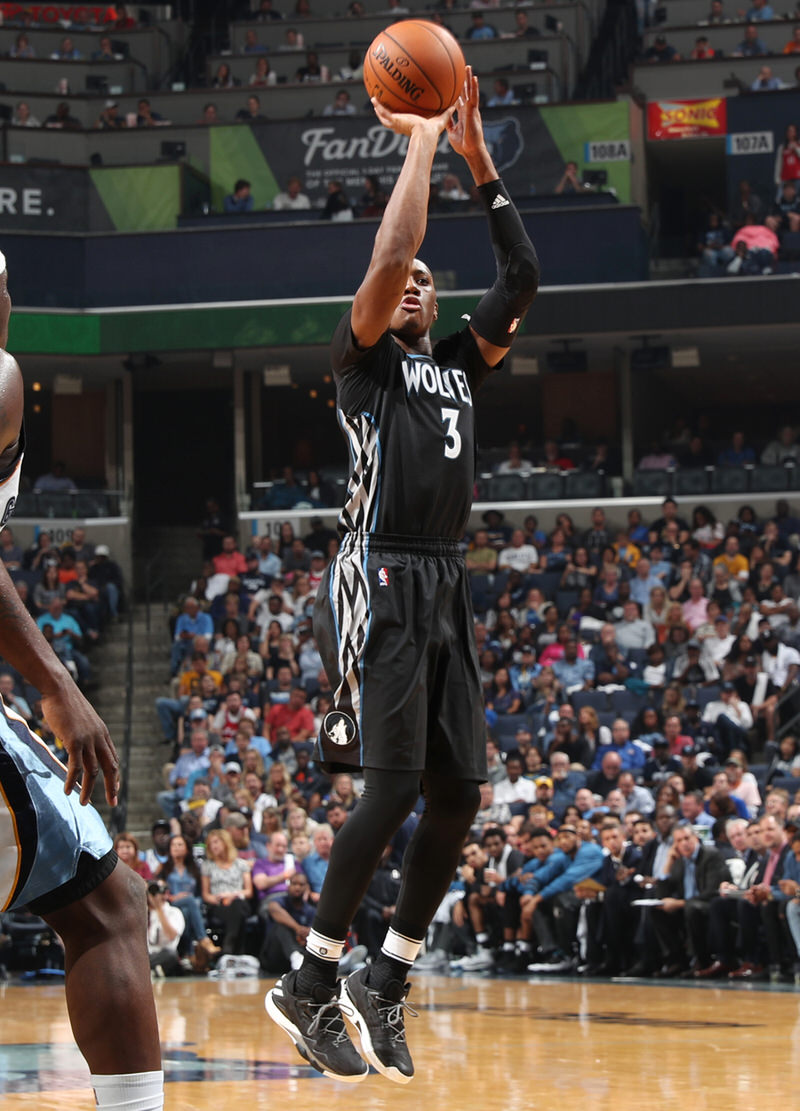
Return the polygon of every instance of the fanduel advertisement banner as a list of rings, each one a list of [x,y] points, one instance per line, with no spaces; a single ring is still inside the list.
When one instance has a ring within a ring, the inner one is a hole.
[[[220,127],[210,130],[210,171],[214,207],[221,211],[223,199],[240,177],[250,180],[256,209],[267,207],[292,175],[300,177],[314,207],[324,205],[330,182],[339,180],[352,203],[357,203],[363,191],[365,176],[376,175],[384,189],[390,190],[399,175],[407,148],[408,138],[386,130],[372,116],[358,117],[332,117],[240,127]],[[630,201],[630,132],[628,103],[624,101],[606,104],[487,110],[484,114],[484,129],[490,152],[512,195],[551,194],[562,177],[566,161],[576,161],[580,169],[607,170],[609,184],[623,204]],[[438,184],[447,174],[455,174],[467,191],[472,183],[464,160],[451,149],[444,134],[433,164],[432,181]]]
[[[675,100],[651,102],[647,106],[648,139],[655,140],[719,137],[726,135],[726,98],[713,98],[702,100]]]

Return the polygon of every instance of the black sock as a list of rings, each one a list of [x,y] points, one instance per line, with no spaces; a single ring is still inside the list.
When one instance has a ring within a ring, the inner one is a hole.
[[[338,969],[338,961],[329,961],[309,952],[305,951],[303,963],[297,973],[295,987],[297,994],[304,996],[312,996],[314,987],[320,984],[330,988],[336,988]]]
[[[404,985],[412,964],[388,956],[381,951],[374,962],[369,968],[367,981],[370,987],[381,993],[391,981],[398,981]]]

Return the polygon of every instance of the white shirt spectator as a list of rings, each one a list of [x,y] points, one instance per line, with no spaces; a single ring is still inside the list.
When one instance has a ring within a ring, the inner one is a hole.
[[[164,916],[171,927],[177,931],[173,938],[167,938],[157,912],[151,909],[148,913],[148,926],[147,933],[148,953],[154,953],[164,949],[176,952],[185,928],[185,921],[183,913],[175,906],[164,902],[163,907]]]
[[[725,637],[713,636],[708,637],[703,640],[703,654],[715,664],[719,664],[723,661],[730,651],[736,639],[733,634],[729,634]]]
[[[494,803],[499,804],[505,803],[510,804],[520,801],[530,804],[536,801],[536,787],[534,782],[528,779],[520,778],[513,784],[510,779],[505,778],[494,785]]]
[[[702,713],[702,721],[714,724],[720,716],[724,715],[745,730],[752,728],[753,724],[752,712],[748,704],[737,698],[727,702],[720,700],[713,701],[707,704]]]
[[[536,549],[533,545],[523,544],[517,547],[510,546],[501,550],[498,559],[498,568],[514,570],[526,575],[532,567],[538,564],[538,554]]]
[[[783,644],[779,644],[776,656],[766,651],[762,652],[762,668],[774,685],[780,689],[784,686],[787,680],[789,668],[794,665],[800,665],[800,653],[795,649]]]
[[[287,192],[282,192],[277,194],[273,200],[272,205],[273,210],[279,211],[294,210],[309,210],[311,206],[310,198],[302,192],[297,194],[293,197]]]

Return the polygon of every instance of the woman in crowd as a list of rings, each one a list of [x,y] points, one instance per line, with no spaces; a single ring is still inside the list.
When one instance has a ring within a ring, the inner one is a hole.
[[[658,642],[662,644],[666,638],[668,630],[668,617],[672,604],[668,601],[666,589],[662,586],[655,586],[650,589],[649,600],[643,611],[643,618],[654,626]],[[678,608],[682,624],[682,611]]]
[[[588,549],[583,546],[578,546],[575,550],[573,555],[566,565],[561,580],[561,589],[566,590],[580,590],[587,587],[593,587],[597,579],[597,568],[590,560]]]
[[[683,691],[679,683],[673,681],[668,683],[663,693],[660,710],[663,719],[673,715],[678,715],[683,719],[686,704]]]
[[[222,61],[219,65],[215,75],[212,81],[212,87],[216,89],[227,89],[234,88],[237,83],[231,72],[230,66],[226,63]]]
[[[265,672],[267,679],[273,679],[277,676],[278,668],[287,667],[291,670],[293,678],[299,677],[300,673],[299,663],[297,659],[294,639],[290,634],[282,632],[270,650]]]
[[[253,896],[253,887],[249,864],[238,857],[231,835],[227,830],[221,829],[209,832],[206,843],[206,859],[202,864],[202,896],[210,923],[221,932],[222,954],[242,954],[244,946],[245,921],[250,913],[250,901]]]
[[[612,739],[611,732],[608,726],[600,725],[598,714],[592,706],[585,705],[580,708],[577,717],[577,736],[578,742],[585,741],[590,747],[593,759],[598,747],[611,744]]]
[[[277,81],[277,75],[272,71],[270,63],[266,56],[262,55],[257,58],[254,73],[249,77],[249,86],[256,88],[270,87],[276,85]]]
[[[113,848],[120,860],[145,880],[150,880],[152,877],[150,869],[146,863],[140,858],[138,841],[133,835],[127,832],[122,832],[117,835],[113,843]]]
[[[268,775],[268,791],[275,800],[275,804],[283,818],[288,810],[291,802],[292,782],[287,768],[279,761],[275,761],[270,768]],[[264,832],[262,823],[262,832]]]
[[[282,561],[289,552],[290,552],[295,539],[295,535],[293,527],[290,522],[286,521],[280,525],[278,544],[278,554]]]
[[[308,615],[310,606],[313,606],[315,595],[312,591],[308,574],[297,572],[292,583],[290,605],[296,622]]]
[[[180,909],[184,917],[185,925],[183,940],[189,943],[202,940],[206,935],[201,896],[201,885],[202,879],[200,869],[183,834],[174,834],[169,841],[168,859],[159,869],[158,875],[167,885],[169,902]]]
[[[778,748],[773,757],[766,775],[766,784],[771,783],[773,779],[783,777],[800,777],[800,746],[796,737],[786,734],[778,743]]]
[[[487,708],[498,714],[515,714],[520,712],[522,708],[522,702],[519,692],[512,687],[508,669],[504,667],[499,667],[495,674],[488,693]]]
[[[784,574],[793,560],[793,553],[780,536],[777,524],[773,519],[765,523],[763,535],[760,539],[760,544],[764,552],[765,558],[773,563],[778,570],[779,575]]]
[[[691,535],[704,549],[711,550],[716,549],[724,537],[724,527],[717,520],[711,510],[704,505],[699,505],[693,510],[691,525]]]
[[[65,597],[66,588],[59,581],[58,571],[59,567],[58,562],[51,562],[47,561],[44,566],[41,580],[35,586],[33,592],[33,603],[40,614],[47,611],[52,600],[56,597]]]
[[[729,781],[731,793],[742,799],[746,806],[751,819],[757,815],[762,804],[761,796],[756,778],[748,769],[747,757],[742,749],[732,749],[725,762],[725,771]]]
[[[563,572],[572,554],[571,550],[568,546],[565,531],[558,526],[551,535],[550,542],[541,557],[540,564],[542,572]]]

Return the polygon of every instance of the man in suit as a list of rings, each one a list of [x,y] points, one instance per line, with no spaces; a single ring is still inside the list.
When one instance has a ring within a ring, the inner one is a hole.
[[[714,979],[728,976],[737,966],[736,951],[737,925],[741,906],[744,905],[744,896],[758,880],[759,873],[763,874],[766,858],[761,833],[760,822],[756,820],[747,825],[745,834],[747,846],[742,872],[738,879],[732,874],[720,886],[719,892],[711,902],[709,917],[709,943],[712,959],[709,965],[695,969],[694,976],[698,979]],[[734,827],[741,819],[733,819],[727,824]],[[731,873],[731,861],[726,860],[726,866]]]
[[[650,970],[665,978],[680,975],[686,968],[686,938],[699,967],[704,968],[710,964],[708,933],[709,910],[712,899],[718,894],[721,884],[729,875],[723,859],[717,851],[702,844],[690,825],[682,824],[675,827],[668,875],[657,883],[654,894],[662,900],[661,906],[650,911],[646,933],[645,961]]]
[[[787,967],[791,968],[791,945],[787,945],[785,921],[781,913],[784,909],[779,884],[790,847],[786,838],[783,820],[772,814],[765,814],[760,821],[760,830],[764,853],[755,881],[746,892],[738,907],[740,950],[744,960],[740,967],[729,974],[731,979],[745,981],[765,979],[767,975],[764,966],[764,947],[760,941],[759,932],[762,927],[766,938],[766,955],[771,977],[779,981]]]
[[[641,852],[633,845],[625,842],[623,826],[618,820],[610,817],[603,821],[600,831],[600,841],[604,856],[602,868],[595,878],[604,888],[603,900],[598,899],[596,887],[582,890],[579,884],[575,893],[586,902],[587,922],[587,966],[584,970],[587,975],[618,976],[628,962],[628,956],[633,950],[633,937],[637,921],[635,912],[630,903],[642,893],[632,879],[640,866]]]

